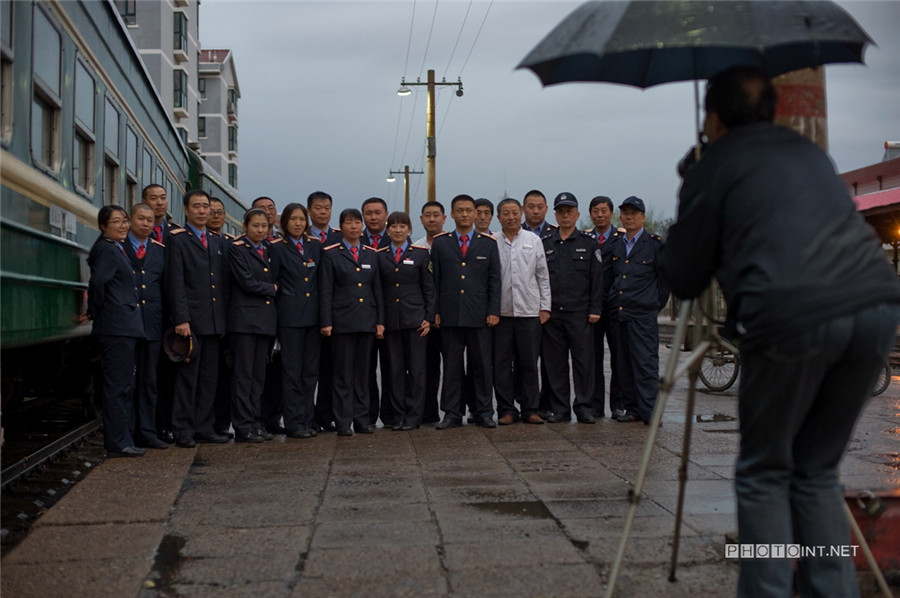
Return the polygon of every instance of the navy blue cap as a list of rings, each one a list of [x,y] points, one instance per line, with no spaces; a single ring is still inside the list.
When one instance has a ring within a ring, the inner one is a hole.
[[[626,198],[619,207],[619,210],[627,206],[631,206],[638,209],[642,212],[646,213],[645,206],[643,200],[635,196],[631,196]]]
[[[564,192],[557,195],[554,201],[554,209],[563,206],[571,206],[577,208],[578,204],[576,197],[572,193]]]

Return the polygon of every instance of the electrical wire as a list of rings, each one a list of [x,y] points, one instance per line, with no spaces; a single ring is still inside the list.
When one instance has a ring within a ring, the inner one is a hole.
[[[411,45],[412,41],[412,33],[413,35],[415,17],[416,1],[414,0],[413,5],[412,15],[408,40],[407,52],[406,57],[405,63],[403,71],[404,75],[405,75],[407,71]]]
[[[467,21],[468,16],[474,0],[470,0],[458,35],[446,67],[444,70],[443,74],[445,77],[448,72],[460,40]]]
[[[479,28],[474,41],[470,50],[460,71],[460,78],[471,56],[480,35],[481,31],[482,31],[493,3],[493,0],[491,1],[486,11],[482,22]]]
[[[435,2],[435,7],[427,41],[424,54],[422,64],[419,73],[419,77],[421,77],[424,70],[425,65],[432,36],[439,1],[437,0]]]

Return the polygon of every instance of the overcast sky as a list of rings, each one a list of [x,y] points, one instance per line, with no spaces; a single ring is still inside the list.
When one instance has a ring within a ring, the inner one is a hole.
[[[385,198],[391,211],[403,208],[403,176],[386,183],[389,170],[424,170],[426,94],[424,85],[402,99],[396,94],[402,75],[411,82],[431,68],[451,82],[461,76],[465,95],[456,98],[455,87],[438,87],[436,106],[437,135],[436,197],[449,208],[449,200],[460,192],[496,200],[505,195],[521,199],[527,190],[538,187],[550,200],[561,191],[573,192],[584,207],[594,195],[609,195],[617,204],[630,195],[638,195],[661,216],[674,216],[678,184],[674,166],[691,144],[695,132],[693,86],[686,82],[641,89],[610,84],[572,83],[543,88],[532,71],[513,69],[579,2],[494,1],[386,2],[203,0],[200,11],[200,39],[203,49],[232,48],[242,97],[239,106],[239,191],[248,202],[258,195],[271,195],[280,208],[321,188],[335,198],[335,218],[340,209],[359,206],[370,195]],[[825,68],[830,152],[840,172],[881,161],[885,139],[900,140],[900,1],[840,1],[878,45],[867,49],[865,65],[830,65]],[[411,211],[417,215],[426,198],[425,175],[411,175]]]

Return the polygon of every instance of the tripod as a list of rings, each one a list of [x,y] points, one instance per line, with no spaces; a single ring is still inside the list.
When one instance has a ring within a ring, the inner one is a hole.
[[[679,487],[672,552],[669,573],[669,582],[675,582],[683,511],[694,409],[696,384],[702,360],[711,349],[722,348],[738,355],[738,349],[720,335],[717,304],[715,300],[716,288],[714,284],[702,294],[698,300],[681,304],[671,345],[673,349],[668,359],[660,385],[638,474],[633,488],[629,490],[629,508],[626,515],[625,524],[608,582],[605,598],[612,598],[619,570],[623,560],[627,542],[636,511],[641,498],[643,486],[649,466],[651,454],[661,422],[667,399],[677,379],[687,371],[689,377],[688,394],[685,416],[685,426],[679,472]],[[881,590],[887,598],[891,598],[891,593],[883,576],[859,527],[845,502],[844,511],[850,519],[851,527]],[[683,364],[679,365],[679,351],[686,338],[692,307],[695,321],[691,336],[693,349],[685,359]]]

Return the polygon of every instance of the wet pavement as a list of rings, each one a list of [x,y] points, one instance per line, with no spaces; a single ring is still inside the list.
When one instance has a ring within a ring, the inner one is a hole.
[[[340,438],[328,433],[309,440],[277,439],[260,445],[200,445],[195,449],[150,450],[145,458],[106,460],[36,522],[29,536],[3,559],[0,592],[5,596],[255,596],[601,596],[622,534],[628,491],[636,477],[649,427],[601,419],[597,424],[514,425],[490,430],[472,426],[439,432],[430,427],[406,433],[380,429],[374,434]],[[682,378],[669,398],[617,585],[618,596],[733,596],[738,566],[724,559],[725,534],[736,530],[733,467],[737,448],[736,387],[724,393],[697,392],[677,583],[668,582],[688,381]],[[866,410],[841,469],[847,487],[877,489],[900,488],[900,380],[895,379],[885,394],[875,398]],[[661,346],[661,364],[670,352]]]

